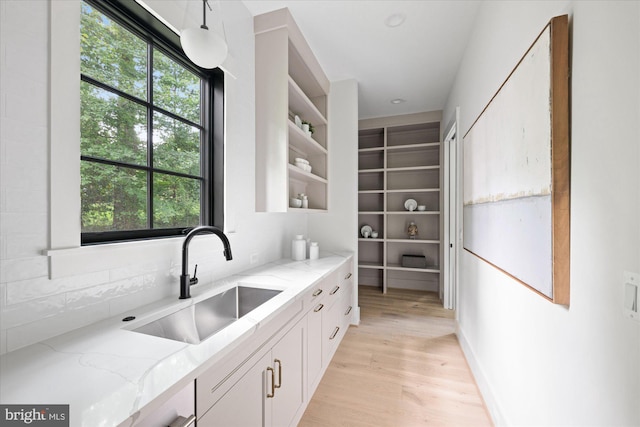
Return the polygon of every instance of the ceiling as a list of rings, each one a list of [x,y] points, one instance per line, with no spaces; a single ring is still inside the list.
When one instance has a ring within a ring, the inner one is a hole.
[[[438,110],[443,109],[453,82],[480,4],[480,0],[374,0],[242,0],[250,12],[256,15],[285,7],[289,9],[329,79],[335,81],[353,78],[358,81],[359,93],[359,119]],[[391,27],[384,24],[387,19],[395,20],[399,14],[405,21],[399,26]],[[390,102],[395,99],[405,100],[397,105]]]

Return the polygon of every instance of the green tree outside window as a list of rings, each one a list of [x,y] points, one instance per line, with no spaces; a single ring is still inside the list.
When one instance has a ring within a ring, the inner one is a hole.
[[[203,80],[153,44],[126,28],[91,5],[83,2],[81,17],[81,211],[82,233],[90,233],[171,228],[184,228],[196,226],[201,222],[203,185],[203,143],[206,130],[203,124]]]

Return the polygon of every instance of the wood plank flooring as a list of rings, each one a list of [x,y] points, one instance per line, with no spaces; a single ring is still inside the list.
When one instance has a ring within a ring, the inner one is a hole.
[[[455,335],[454,313],[443,308],[436,294],[407,290],[392,289],[384,296],[376,287],[359,286],[359,303],[361,310],[361,322],[359,326],[351,326],[347,332],[299,424],[303,427],[334,426],[364,427],[379,426],[410,427],[415,426],[488,426],[492,424]]]

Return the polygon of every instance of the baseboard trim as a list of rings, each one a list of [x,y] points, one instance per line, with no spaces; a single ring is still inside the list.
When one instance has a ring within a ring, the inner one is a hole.
[[[477,386],[484,401],[488,412],[495,426],[506,426],[511,425],[507,420],[502,409],[490,384],[479,361],[477,359],[474,352],[458,322],[456,322],[456,335],[462,350],[473,375]]]
[[[354,312],[353,315],[351,319],[351,325],[358,326],[360,323],[360,308],[361,307],[357,306],[354,308]]]

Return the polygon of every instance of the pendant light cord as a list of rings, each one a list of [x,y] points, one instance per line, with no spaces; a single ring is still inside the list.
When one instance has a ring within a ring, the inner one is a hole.
[[[208,7],[210,11],[214,12],[213,11],[212,7],[210,5],[208,0],[203,0],[203,23],[200,28],[208,30],[209,29],[206,24],[206,7]],[[223,37],[226,41],[226,31],[223,18],[222,20],[221,18],[221,22],[223,33]],[[221,11],[220,9],[220,13],[221,15]]]
[[[208,2],[208,0],[203,0],[203,23],[201,26],[201,28],[208,30],[208,28],[206,24],[206,7],[209,7],[209,10],[212,11],[212,9]]]
[[[205,30],[210,29],[207,26],[207,6],[212,13],[213,11],[210,4],[208,0],[202,0],[202,25],[199,27]],[[227,41],[227,31],[224,26],[224,19],[221,18],[220,21],[222,25],[222,37]],[[222,4],[220,7],[220,15],[222,15]]]

